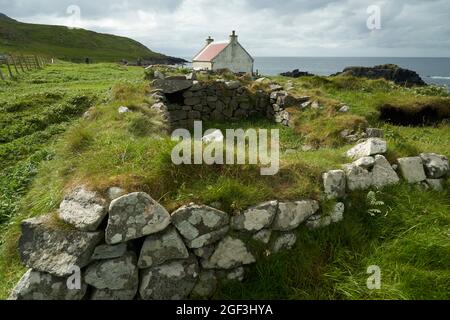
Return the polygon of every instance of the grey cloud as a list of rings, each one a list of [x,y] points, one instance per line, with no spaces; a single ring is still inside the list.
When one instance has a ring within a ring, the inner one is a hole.
[[[432,0],[428,1],[414,0],[287,0],[283,1],[261,0],[116,0],[103,1],[82,0],[0,0],[0,10],[12,17],[30,22],[49,23],[64,23],[67,5],[78,5],[81,9],[86,28],[135,38],[155,50],[169,54],[192,56],[203,43],[205,37],[210,34],[218,40],[226,38],[231,29],[237,29],[241,42],[256,56],[285,55],[291,56],[300,55],[312,56],[317,55],[401,55],[408,56],[425,54],[439,56],[450,56],[450,0]],[[367,7],[374,4],[381,6],[382,29],[371,31],[366,28]]]

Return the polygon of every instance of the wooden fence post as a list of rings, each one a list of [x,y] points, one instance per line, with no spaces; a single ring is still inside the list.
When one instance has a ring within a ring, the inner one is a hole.
[[[6,80],[1,70],[1,67],[0,70],[0,77],[3,81],[7,81]],[[2,64],[0,60],[0,68]]]
[[[17,76],[18,75],[20,74],[15,61],[12,55],[10,55],[10,56],[12,63],[13,64],[16,71]]]
[[[39,61],[36,55],[33,57],[35,57],[35,61],[36,61],[37,68],[41,68],[40,63],[39,65]]]
[[[35,64],[34,59],[30,56],[26,56],[27,60],[30,65],[31,70],[33,70],[35,68]]]
[[[26,60],[24,56],[22,54],[21,57],[21,61],[22,59],[24,63],[27,70],[28,71],[30,71],[30,69]]]
[[[5,60],[9,74],[11,79],[14,79],[14,75],[13,75],[12,71],[8,62],[8,56]]]
[[[21,61],[20,56],[18,56],[20,57],[16,56],[16,60],[17,60],[20,67],[22,71],[22,73],[25,73],[25,71]]]

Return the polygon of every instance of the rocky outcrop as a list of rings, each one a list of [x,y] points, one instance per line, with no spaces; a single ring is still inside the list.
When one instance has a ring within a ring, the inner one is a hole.
[[[296,78],[307,76],[310,77],[315,75],[309,73],[309,72],[300,71],[299,69],[294,69],[293,71],[281,73],[279,74],[282,76]]]
[[[387,64],[371,67],[348,67],[344,69],[341,73],[334,74],[333,76],[338,76],[342,75],[347,76],[362,77],[372,79],[378,79],[382,78],[391,81],[395,82],[396,84],[410,86],[417,85],[422,86],[426,84],[420,77],[417,73],[411,70],[405,69],[393,64]]]

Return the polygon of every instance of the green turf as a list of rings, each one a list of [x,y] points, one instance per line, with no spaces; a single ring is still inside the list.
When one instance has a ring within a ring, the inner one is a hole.
[[[25,269],[19,262],[17,247],[20,221],[28,217],[55,212],[66,189],[83,182],[102,193],[111,186],[120,186],[129,191],[146,191],[170,210],[191,202],[214,204],[232,214],[249,205],[272,199],[322,199],[321,174],[348,161],[343,155],[351,146],[339,134],[343,128],[361,129],[366,126],[382,127],[385,131],[389,146],[388,156],[391,161],[400,156],[416,155],[423,151],[450,155],[450,126],[444,123],[428,127],[401,127],[382,123],[378,120],[379,104],[403,97],[413,100],[418,94],[424,99],[447,99],[440,90],[404,89],[383,81],[319,78],[291,80],[286,78],[276,78],[281,83],[292,81],[294,94],[308,94],[319,100],[324,109],[316,111],[294,112],[295,127],[291,128],[282,127],[262,118],[232,123],[205,123],[203,127],[280,129],[281,142],[281,167],[278,176],[261,177],[258,165],[233,166],[221,165],[209,166],[205,165],[175,166],[170,157],[174,143],[167,134],[167,128],[156,113],[150,109],[152,103],[142,69],[121,67],[113,64],[81,65],[59,63],[23,76],[16,82],[0,83],[1,133],[0,160],[2,164],[0,210],[1,236],[0,263],[0,297],[5,299]],[[412,186],[402,184],[376,193],[377,200],[383,203],[375,217],[366,192],[352,194],[346,201],[347,208],[344,222],[322,230],[310,231],[303,227],[298,232],[299,240],[293,251],[268,257],[262,255],[258,264],[250,268],[247,280],[242,284],[222,284],[216,298],[275,299],[417,299],[450,298],[449,242],[450,218],[449,193],[425,192]],[[367,268],[377,264],[382,270],[382,290],[371,291],[366,288]],[[339,115],[336,110],[340,103],[347,103],[351,109],[349,115]],[[134,112],[121,115],[116,111],[119,106],[128,106]],[[313,144],[317,151],[301,151],[304,144]],[[87,109],[89,115],[81,117]]]
[[[163,60],[167,57],[163,55],[152,51],[137,41],[128,38],[107,34],[103,34],[76,28],[72,29],[64,26],[54,26],[23,23],[0,16],[0,54],[5,53],[13,53],[46,55],[67,61],[80,62],[84,62],[87,56],[94,62],[117,62],[123,59],[129,61],[135,61],[139,58],[147,60]]]

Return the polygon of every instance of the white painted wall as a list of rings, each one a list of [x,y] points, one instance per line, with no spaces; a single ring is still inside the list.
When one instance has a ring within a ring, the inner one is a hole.
[[[200,62],[194,61],[193,64],[193,69],[196,70],[211,70],[212,68],[212,63],[210,62]]]
[[[226,68],[236,73],[240,72],[251,73],[253,72],[253,60],[252,58],[237,41],[233,41],[230,45],[221,52],[213,61],[213,70],[225,69]]]

